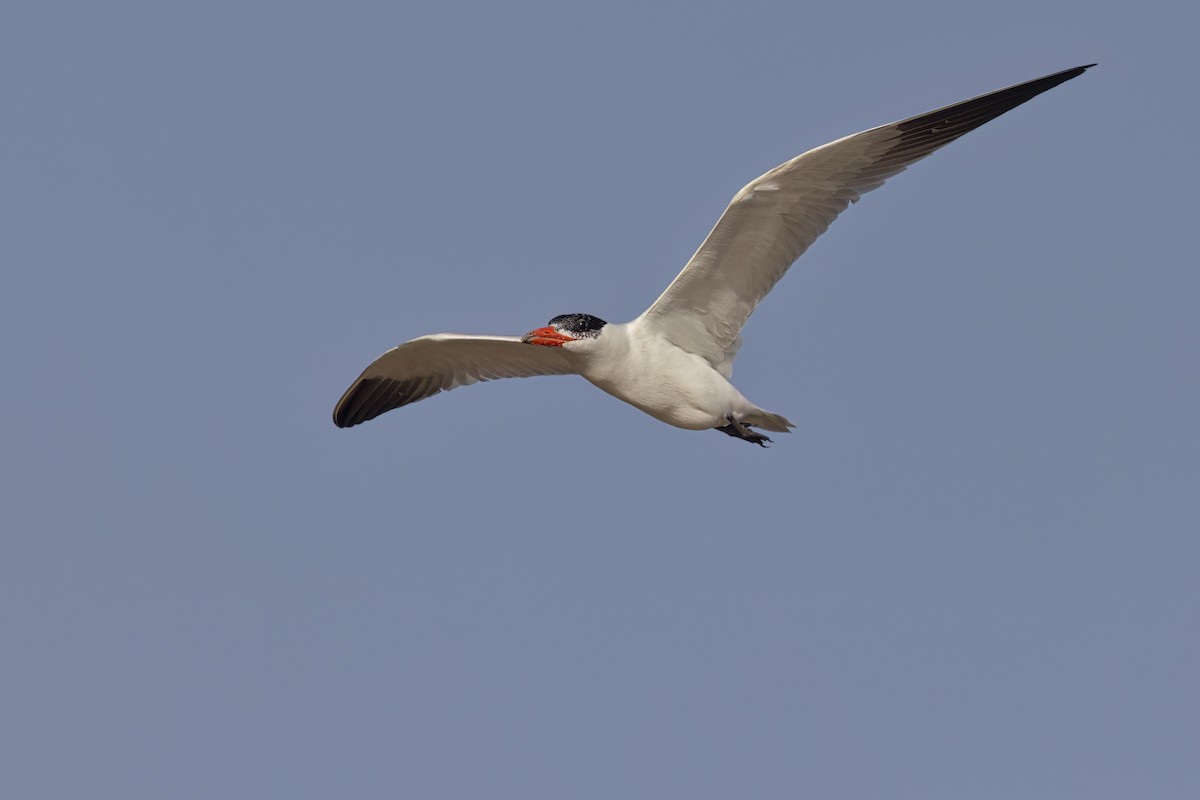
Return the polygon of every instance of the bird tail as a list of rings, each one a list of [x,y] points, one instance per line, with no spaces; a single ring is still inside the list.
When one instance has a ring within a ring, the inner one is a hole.
[[[745,416],[742,422],[772,432],[788,432],[796,426],[781,415],[771,413],[761,409],[757,409],[753,412]]]

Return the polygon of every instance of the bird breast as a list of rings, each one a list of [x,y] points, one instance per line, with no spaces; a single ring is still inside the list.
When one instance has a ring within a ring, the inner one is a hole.
[[[629,325],[616,326],[610,323],[603,334],[588,347],[579,349],[581,357],[577,366],[580,375],[604,391],[636,407],[659,420],[682,428],[699,430],[726,424],[728,416],[746,402],[737,390],[702,357],[684,350],[661,337]]]

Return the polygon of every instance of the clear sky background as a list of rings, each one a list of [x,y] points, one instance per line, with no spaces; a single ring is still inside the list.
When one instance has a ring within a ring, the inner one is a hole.
[[[902,3],[8,3],[0,16],[1,343],[4,371],[0,523],[0,794],[8,798],[972,798],[1200,798],[1200,524],[1200,269],[1196,257],[1196,12],[1181,3],[919,1]],[[799,425],[770,449],[665,426],[572,377],[498,382],[441,395],[347,432],[329,420],[336,399],[369,361],[393,344],[432,331],[520,334],[568,311],[620,321],[635,317],[675,275],[738,188],[770,167],[830,139],[1092,60],[1101,65],[949,146],[848,210],[750,319],[734,379],[747,396]]]

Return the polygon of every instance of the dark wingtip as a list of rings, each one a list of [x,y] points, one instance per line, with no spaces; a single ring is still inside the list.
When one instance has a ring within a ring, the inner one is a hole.
[[[371,420],[386,412],[440,391],[439,387],[429,392],[428,377],[402,381],[386,377],[360,377],[347,391],[335,408],[333,414],[334,424],[340,428],[349,428]]]
[[[366,421],[383,412],[386,408],[379,408],[389,382],[385,379],[360,378],[345,393],[334,410],[334,423],[340,428],[348,428]]]
[[[339,401],[333,412],[333,421],[338,428],[349,428],[373,418],[386,409],[376,410],[372,401],[379,401],[380,389],[385,388],[386,382],[376,379],[365,379],[360,377],[347,391]]]
[[[1061,78],[1060,83],[1077,77],[1089,69],[1098,65],[1098,62],[1094,62],[1049,75],[1045,79]]]
[[[891,156],[912,161],[922,157],[1043,93],[1080,75],[1095,64],[1090,64],[1061,71],[998,90],[896,123],[894,128],[902,134],[889,152]]]
[[[1035,95],[1075,78],[1098,64],[1092,63],[1054,73],[1011,88],[1018,88],[1024,85],[1036,90]]]
[[[351,427],[357,423],[349,419],[344,406],[344,401],[340,401],[333,410],[332,419],[334,424],[339,428],[346,428]]]

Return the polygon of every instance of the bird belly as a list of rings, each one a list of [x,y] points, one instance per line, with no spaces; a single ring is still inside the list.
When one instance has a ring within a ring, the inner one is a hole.
[[[647,414],[670,425],[691,430],[702,430],[727,424],[731,415],[738,418],[753,406],[722,376],[700,357],[679,351],[669,357],[624,364],[620,370],[596,372],[581,369],[581,375],[602,390],[636,407]]]

